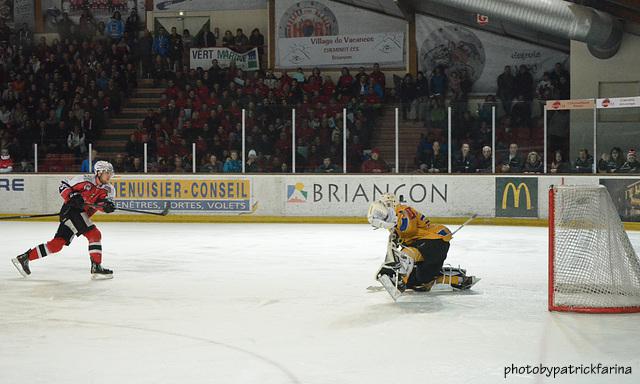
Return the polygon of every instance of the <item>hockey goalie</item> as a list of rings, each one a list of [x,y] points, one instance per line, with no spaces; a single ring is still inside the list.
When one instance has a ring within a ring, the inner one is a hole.
[[[446,259],[452,237],[451,231],[444,225],[432,223],[422,214],[415,209],[407,205],[401,204],[393,194],[384,194],[381,199],[370,204],[367,217],[369,222],[373,227],[387,229],[390,233],[389,241],[385,261],[376,276],[378,280],[395,300],[406,290],[425,292],[433,290],[467,290],[480,280],[473,276],[467,276],[464,269],[451,267],[444,264]]]

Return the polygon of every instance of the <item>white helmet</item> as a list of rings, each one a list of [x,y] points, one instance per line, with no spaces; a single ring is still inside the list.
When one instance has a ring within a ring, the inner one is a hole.
[[[97,161],[94,166],[94,173],[97,175],[102,172],[107,172],[111,174],[112,176],[114,173],[114,169],[112,164],[106,161]]]
[[[381,196],[381,197],[379,201],[387,207],[390,208],[395,209],[396,206],[399,205],[399,202],[395,195],[391,193],[386,193]]]

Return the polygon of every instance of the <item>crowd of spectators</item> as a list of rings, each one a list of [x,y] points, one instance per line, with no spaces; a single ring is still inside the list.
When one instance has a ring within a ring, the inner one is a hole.
[[[26,24],[15,30],[0,24],[0,147],[3,151],[3,163],[12,162],[13,171],[29,171],[33,169],[34,143],[38,144],[39,155],[42,160],[49,154],[70,154],[83,157],[87,150],[87,143],[98,138],[110,114],[119,112],[124,100],[137,85],[137,32],[128,22],[118,34],[115,27],[109,36],[103,36],[99,29],[91,29],[95,24],[89,14],[85,13],[78,24],[71,21],[66,14],[58,24],[60,38],[48,41],[43,37],[34,42],[33,35]],[[116,25],[119,21],[119,13],[115,12],[112,20]]]
[[[130,160],[142,157],[142,143],[147,143],[151,169],[160,172],[184,172],[184,164],[192,165],[192,142],[196,147],[196,162],[200,172],[240,172],[242,168],[242,110],[245,110],[246,147],[245,172],[290,172],[292,163],[292,108],[296,109],[296,172],[335,172],[342,169],[343,150],[343,108],[346,112],[348,150],[347,163],[349,172],[388,172],[389,168],[381,158],[378,150],[371,150],[372,131],[384,97],[385,77],[377,64],[370,73],[361,67],[354,76],[345,67],[336,81],[316,68],[306,74],[301,68],[291,72],[284,71],[278,76],[269,71],[246,72],[235,67],[233,63],[227,68],[223,68],[213,59],[211,68],[171,71],[165,73],[166,86],[158,110],[150,109],[128,142],[125,149]]]

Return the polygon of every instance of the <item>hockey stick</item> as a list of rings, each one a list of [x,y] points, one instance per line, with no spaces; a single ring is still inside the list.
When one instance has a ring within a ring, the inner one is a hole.
[[[59,216],[59,213],[50,213],[52,214],[48,214],[28,215],[10,216],[4,217],[0,217],[0,220],[5,220],[26,219],[37,218],[48,217]]]
[[[453,236],[456,233],[466,225],[476,218],[478,215],[479,214],[475,213],[468,219],[459,227],[454,231],[450,234]]]
[[[129,212],[144,214],[154,215],[161,216],[166,216],[169,212],[169,204],[166,204],[164,209],[160,212],[154,212],[138,210],[132,209],[115,207],[117,208],[114,209]],[[88,206],[94,208],[102,208],[102,206],[97,204],[85,204],[85,206]]]

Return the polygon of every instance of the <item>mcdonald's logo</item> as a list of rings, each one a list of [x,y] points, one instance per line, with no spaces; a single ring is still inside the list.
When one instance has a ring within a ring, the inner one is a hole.
[[[538,196],[538,182],[537,178],[506,178],[496,177],[496,217],[538,217],[538,212],[537,202]]]
[[[503,194],[502,203],[502,209],[507,209],[507,203],[509,190],[513,190],[514,200],[513,208],[519,208],[519,202],[522,189],[525,191],[526,203],[526,209],[531,211],[532,207],[531,202],[531,197],[529,189],[525,183],[520,183],[516,188],[515,184],[510,182],[505,186]]]

